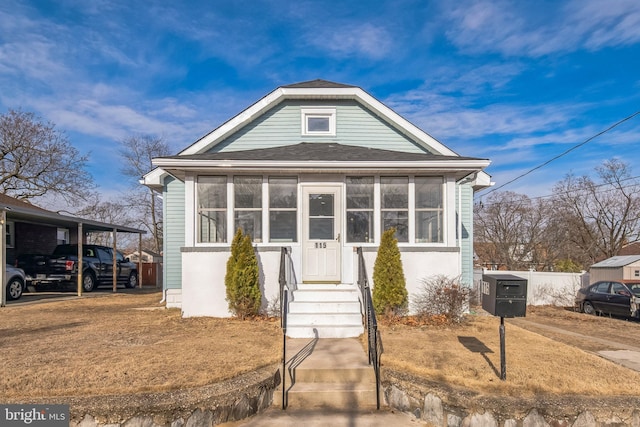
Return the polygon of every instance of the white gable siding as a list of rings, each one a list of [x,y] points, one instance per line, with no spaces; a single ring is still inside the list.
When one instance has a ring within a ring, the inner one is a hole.
[[[398,132],[367,109],[353,101],[320,102],[304,101],[287,101],[268,112],[214,147],[211,151],[218,152],[270,148],[275,146],[292,145],[302,142],[339,142],[340,144],[418,153],[425,152],[418,144]],[[336,108],[336,136],[303,136],[301,130],[301,107],[331,106]]]

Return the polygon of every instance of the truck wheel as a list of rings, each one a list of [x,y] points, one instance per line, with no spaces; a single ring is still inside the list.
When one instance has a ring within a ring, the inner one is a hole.
[[[138,284],[138,279],[137,272],[131,272],[127,281],[125,285],[127,289],[128,288],[135,288]]]
[[[24,287],[23,282],[19,278],[15,277],[8,283],[6,288],[7,300],[15,300],[19,299],[22,295]]]
[[[96,281],[95,276],[91,273],[85,273],[83,276],[82,283],[82,287],[85,292],[91,292],[95,289],[96,285]]]

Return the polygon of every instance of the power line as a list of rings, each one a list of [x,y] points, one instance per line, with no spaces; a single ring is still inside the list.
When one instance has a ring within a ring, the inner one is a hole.
[[[480,197],[483,197],[508,185],[551,163],[559,158],[564,156],[570,152],[586,144],[596,138],[610,131],[621,124],[627,121],[640,114],[640,111],[636,111],[636,112],[615,123],[604,130],[590,137],[584,141],[570,148],[562,153],[539,165],[514,178],[503,184],[497,187],[491,189]]]
[[[540,199],[551,198],[551,197],[565,195],[584,190],[581,188],[577,188],[551,194],[531,197],[527,197],[531,201]],[[606,183],[595,184],[591,187],[595,189],[607,186],[611,186],[614,184],[609,182],[604,182]],[[639,186],[637,182],[629,185],[622,186],[612,189],[614,190],[631,188]],[[631,180],[636,180],[640,179],[640,176],[627,177],[629,178],[620,179],[619,182],[623,182]],[[495,204],[500,204],[501,202],[488,203],[484,202],[482,206],[491,206]],[[600,193],[606,191],[610,189],[596,190],[594,193]]]

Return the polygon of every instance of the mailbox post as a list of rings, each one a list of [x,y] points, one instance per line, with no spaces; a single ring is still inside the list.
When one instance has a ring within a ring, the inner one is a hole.
[[[486,311],[495,316],[499,316],[501,320],[499,329],[500,335],[501,371],[501,380],[506,380],[506,359],[505,332],[504,317],[524,317],[526,313],[527,280],[514,275],[504,274],[484,274],[482,284],[482,308]]]

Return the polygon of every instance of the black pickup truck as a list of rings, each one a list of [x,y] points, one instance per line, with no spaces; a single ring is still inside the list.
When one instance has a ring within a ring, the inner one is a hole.
[[[69,285],[73,286],[77,284],[78,264],[78,246],[74,244],[57,245],[52,255],[27,255],[23,257],[18,256],[17,265],[25,270],[29,284],[37,288],[54,285]],[[112,247],[88,244],[83,244],[83,264],[82,287],[85,292],[90,292],[100,285],[113,285],[113,251]],[[117,282],[124,285],[128,288],[135,288],[138,283],[138,276],[137,265],[124,257],[120,252],[116,250],[116,266]]]

